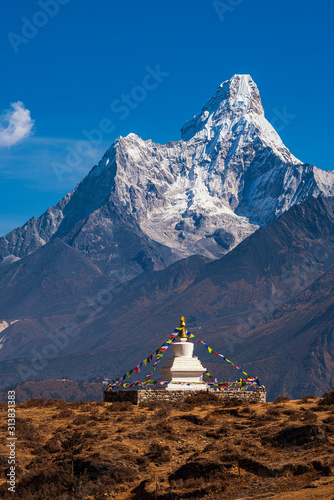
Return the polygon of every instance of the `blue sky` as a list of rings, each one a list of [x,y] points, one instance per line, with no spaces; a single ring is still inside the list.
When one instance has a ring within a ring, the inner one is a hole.
[[[0,234],[4,234],[53,205],[82,179],[116,137],[134,132],[143,138],[162,143],[180,139],[180,129],[185,121],[199,111],[221,82],[238,73],[249,73],[258,85],[267,118],[274,122],[284,142],[300,160],[332,171],[333,63],[332,21],[334,12],[333,2],[246,0],[193,0],[98,2],[90,0],[17,0],[13,2],[0,2],[0,62],[2,70],[0,101],[0,139],[10,121],[12,127],[0,143]],[[133,93],[137,98],[121,112],[119,107],[122,96]],[[95,129],[95,139],[86,150],[83,144]],[[145,93],[137,89],[147,82]],[[288,116],[283,121],[278,118],[281,114]],[[78,147],[83,151],[73,156]]]

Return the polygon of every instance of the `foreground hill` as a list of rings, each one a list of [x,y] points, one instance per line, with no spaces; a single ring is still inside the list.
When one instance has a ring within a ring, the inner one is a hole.
[[[15,498],[30,500],[77,498],[83,499],[148,500],[214,499],[267,498],[286,500],[332,499],[334,484],[333,471],[334,427],[333,406],[321,406],[313,399],[304,398],[298,401],[227,407],[218,402],[193,400],[176,406],[163,406],[135,407],[126,404],[96,403],[66,403],[58,400],[32,400],[16,405],[19,464],[16,468],[17,485]],[[12,498],[13,494],[7,490],[5,475],[8,466],[6,442],[0,442],[1,498]],[[7,425],[7,405],[0,404],[1,425],[4,433]]]

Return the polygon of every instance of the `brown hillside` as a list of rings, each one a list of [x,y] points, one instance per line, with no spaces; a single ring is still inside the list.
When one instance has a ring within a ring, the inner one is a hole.
[[[161,406],[137,407],[122,403],[68,403],[58,400],[32,400],[17,405],[17,489],[16,498],[33,499],[113,499],[126,500],[228,499],[264,498],[283,499],[332,499],[334,488],[334,416],[333,405],[321,406],[317,400],[304,398],[298,401],[283,402],[225,407],[222,402],[193,400],[178,406]],[[1,475],[0,498],[13,498],[5,483],[7,449],[5,440],[1,441]],[[1,433],[6,436],[7,405],[3,403],[0,407],[2,420]]]

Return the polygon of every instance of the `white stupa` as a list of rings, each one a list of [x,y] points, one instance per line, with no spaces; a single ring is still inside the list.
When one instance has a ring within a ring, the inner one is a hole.
[[[188,338],[186,334],[184,316],[181,319],[181,324],[182,330],[180,330],[179,341],[174,341],[172,344],[173,357],[167,360],[164,365],[160,370],[164,380],[170,383],[162,387],[168,391],[179,390],[192,390],[196,391],[201,390],[208,390],[208,386],[203,380],[203,374],[206,370],[197,358],[193,356],[194,348],[194,343],[188,342]]]

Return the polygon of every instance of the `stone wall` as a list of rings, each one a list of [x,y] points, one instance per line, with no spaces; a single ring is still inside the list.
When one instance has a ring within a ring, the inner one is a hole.
[[[243,399],[249,402],[266,403],[266,391],[264,385],[253,391],[216,391],[215,393],[219,398],[226,399],[232,399],[234,398],[239,399]]]
[[[185,390],[166,391],[162,389],[147,389],[143,390],[126,390],[116,391],[108,390],[104,391],[104,402],[115,402],[128,401],[138,405],[141,403],[155,401],[182,402],[187,396],[194,396],[195,392],[191,390],[187,391]],[[242,391],[234,390],[214,391],[214,394],[221,399],[242,399],[251,402],[266,403],[266,391],[264,385],[254,391]]]
[[[103,398],[104,402],[120,402],[129,401],[133,403],[134,404],[138,404],[138,393],[142,391],[134,390],[114,391],[110,390],[106,390],[103,394]]]

